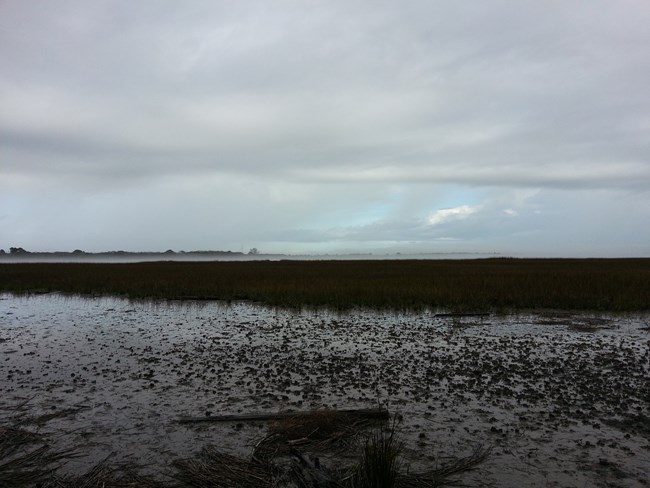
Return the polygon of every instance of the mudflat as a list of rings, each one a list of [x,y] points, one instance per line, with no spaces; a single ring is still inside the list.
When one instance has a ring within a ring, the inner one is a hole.
[[[302,311],[258,305],[248,302],[131,300],[116,298],[85,298],[51,294],[24,297],[0,295],[0,417],[3,423],[45,435],[55,450],[73,448],[84,455],[69,460],[61,470],[80,474],[102,461],[136,463],[145,474],[162,475],[174,460],[195,455],[203,446],[214,445],[236,456],[246,456],[267,433],[268,424],[263,421],[180,423],[181,418],[332,409],[362,409],[382,406],[401,420],[396,427],[405,445],[404,458],[415,469],[443,463],[448,456],[466,456],[480,446],[492,448],[488,459],[460,477],[468,486],[647,486],[650,473],[650,315],[643,312],[620,314],[558,311],[474,314],[462,314],[432,309],[403,313],[354,309],[341,312],[324,309]]]

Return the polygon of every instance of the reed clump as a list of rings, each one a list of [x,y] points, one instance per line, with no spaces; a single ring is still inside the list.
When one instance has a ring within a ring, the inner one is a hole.
[[[326,307],[338,309],[364,308],[401,310],[444,309],[462,311],[475,310],[553,309],[611,311],[648,311],[650,307],[647,284],[650,280],[650,259],[494,259],[472,260],[294,261],[216,262],[169,262],[110,264],[76,263],[0,263],[0,291],[15,293],[56,292],[91,295],[114,295],[132,298],[185,299],[251,300],[272,306],[295,307]]]
[[[431,488],[455,485],[459,483],[458,476],[474,469],[489,458],[491,448],[486,448],[480,445],[475,447],[470,455],[458,458],[453,458],[434,468],[422,471],[410,471],[404,456],[404,445],[400,438],[396,421],[390,426],[382,426],[366,436],[361,448],[358,462],[353,468],[352,475],[345,478],[341,486],[347,488]]]
[[[382,427],[376,430],[366,437],[361,450],[360,458],[350,482],[350,488],[395,488],[398,484],[402,468],[402,457],[403,444],[399,441],[394,425],[389,429]]]

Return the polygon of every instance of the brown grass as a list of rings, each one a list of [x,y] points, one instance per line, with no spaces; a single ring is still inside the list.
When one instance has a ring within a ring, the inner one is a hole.
[[[604,311],[648,311],[650,307],[647,285],[650,280],[650,259],[484,259],[477,260],[323,261],[231,262],[167,262],[124,264],[58,263],[0,263],[0,291],[18,293],[48,292],[52,291],[77,294],[119,295],[134,298],[252,300],[273,306],[351,308],[357,307],[410,310],[437,308],[461,311],[531,309],[599,310]]]
[[[268,430],[269,434],[256,445],[253,454],[254,459],[263,463],[267,462],[276,457],[289,454],[294,446],[299,446],[313,452],[339,452],[355,450],[357,439],[365,429],[383,420],[365,418],[346,412],[329,409],[322,409],[308,412],[297,413],[295,416],[281,417],[275,419],[270,422]]]
[[[268,466],[235,456],[224,453],[213,446],[207,446],[202,449],[198,457],[175,461],[173,465],[176,471],[173,477],[183,486],[201,488],[230,488],[234,487],[249,488],[269,488],[275,486],[274,475]]]

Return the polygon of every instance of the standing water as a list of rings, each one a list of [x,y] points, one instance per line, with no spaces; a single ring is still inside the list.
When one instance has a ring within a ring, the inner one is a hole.
[[[647,486],[650,470],[650,316],[574,314],[565,312],[466,317],[429,312],[402,314],[360,310],[344,313],[274,309],[249,303],[134,301],[115,298],[85,298],[48,295],[21,297],[0,294],[0,422],[6,426],[21,420],[23,426],[47,435],[56,448],[75,448],[84,455],[69,462],[63,469],[79,473],[106,459],[110,462],[134,461],[148,473],[163,473],[172,460],[196,453],[203,445],[214,444],[234,454],[245,455],[265,433],[263,423],[179,424],[178,418],[332,408],[371,408],[380,403],[403,419],[397,428],[407,447],[407,460],[416,466],[439,463],[447,456],[467,455],[479,445],[493,448],[487,461],[461,478],[469,486]]]

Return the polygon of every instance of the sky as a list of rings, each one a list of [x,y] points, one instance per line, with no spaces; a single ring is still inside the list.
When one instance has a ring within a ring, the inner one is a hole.
[[[645,0],[508,1],[258,0],[243,1],[0,0],[0,248],[22,247],[30,251],[110,251],[219,250],[300,253],[437,253],[476,252],[510,255],[600,257],[650,256],[650,4]]]

